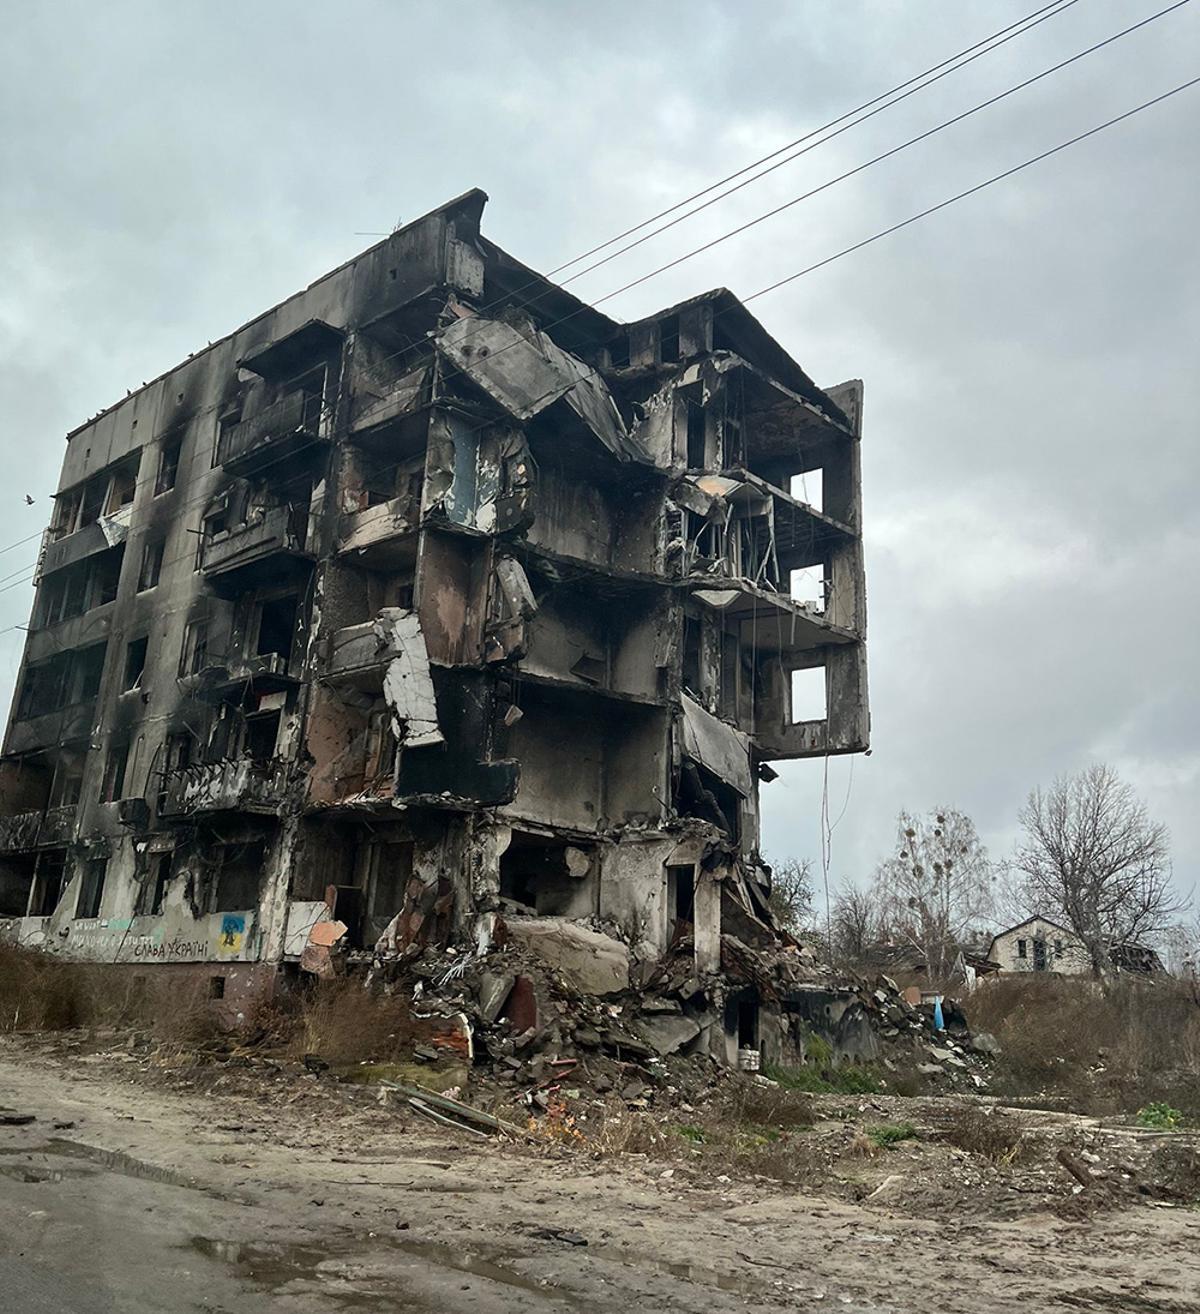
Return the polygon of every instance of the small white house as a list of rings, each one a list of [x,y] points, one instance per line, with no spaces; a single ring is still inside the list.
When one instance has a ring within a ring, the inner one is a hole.
[[[1085,973],[1090,969],[1090,957],[1082,943],[1070,930],[1043,917],[1034,916],[995,935],[991,941],[987,957],[1006,973],[1029,972],[1048,972],[1069,975]]]

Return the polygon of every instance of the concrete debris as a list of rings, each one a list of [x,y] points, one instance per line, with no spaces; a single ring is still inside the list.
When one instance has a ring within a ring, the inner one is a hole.
[[[511,942],[526,949],[567,980],[575,990],[585,994],[601,996],[618,993],[629,988],[629,952],[626,946],[614,938],[561,918],[542,917],[537,919],[513,918],[505,922]]]
[[[485,972],[481,973],[479,1000],[479,1010],[481,1018],[488,1023],[494,1023],[500,1015],[511,994],[516,981],[516,975],[509,973],[499,973]]]
[[[424,639],[418,617],[414,614],[386,608],[374,623],[379,644],[391,655],[385,668],[382,683],[382,696],[392,715],[392,730],[401,748],[415,748],[444,742],[439,726],[436,697]]]
[[[693,1018],[666,1014],[654,1014],[641,1018],[634,1026],[634,1032],[657,1053],[663,1056],[677,1052],[697,1038],[702,1030],[700,1026]]]
[[[747,735],[709,713],[685,694],[682,698],[682,752],[695,763],[705,767],[744,797],[748,797],[753,791],[750,764],[750,741]]]

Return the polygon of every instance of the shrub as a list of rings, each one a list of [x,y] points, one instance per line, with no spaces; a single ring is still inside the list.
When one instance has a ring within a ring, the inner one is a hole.
[[[1146,1127],[1168,1130],[1175,1129],[1183,1120],[1183,1115],[1181,1111],[1164,1102],[1159,1101],[1150,1103],[1138,1110],[1137,1119],[1139,1124]]]
[[[1011,1164],[1028,1152],[1032,1144],[1017,1120],[1000,1112],[986,1112],[980,1108],[970,1107],[962,1110],[951,1123],[947,1136],[950,1143],[972,1154],[978,1155],[995,1163]]]

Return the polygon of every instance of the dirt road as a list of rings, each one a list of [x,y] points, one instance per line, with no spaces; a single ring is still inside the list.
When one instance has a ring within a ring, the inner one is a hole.
[[[24,1041],[0,1040],[0,1107],[37,1117],[28,1125],[0,1125],[0,1287],[5,1308],[25,1312],[272,1311],[390,1310],[486,1312],[656,1309],[691,1312],[766,1309],[983,1314],[1022,1307],[1160,1314],[1200,1313],[1200,1213],[1139,1207],[1070,1223],[1043,1213],[994,1222],[965,1209],[937,1218],[780,1190],[776,1184],[735,1181],[692,1182],[658,1162],[517,1149],[409,1123],[371,1099],[354,1106],[317,1102],[286,1086],[266,1101],[235,1093],[180,1094],[131,1082],[110,1061],[49,1055]]]

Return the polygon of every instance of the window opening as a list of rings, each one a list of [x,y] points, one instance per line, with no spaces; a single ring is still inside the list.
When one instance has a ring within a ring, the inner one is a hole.
[[[102,476],[91,480],[84,486],[77,525],[78,528],[83,528],[97,521],[104,507],[107,482]]]
[[[155,486],[155,496],[161,494],[174,488],[177,481],[178,471],[181,449],[181,440],[178,439],[164,444],[161,451],[159,466]]]
[[[123,799],[128,755],[128,745],[118,745],[110,748],[105,766],[100,799],[101,803],[110,803]]]
[[[39,854],[36,860],[34,881],[28,914],[33,917],[49,917],[54,913],[60,898],[64,882],[66,859],[65,850],[46,850]]]
[[[85,864],[75,911],[76,918],[93,919],[99,917],[108,863],[108,858],[95,858],[88,860]]]
[[[218,867],[213,893],[212,912],[237,911],[255,908],[258,902],[266,850],[265,841],[220,845],[216,851]]]
[[[115,600],[118,591],[120,574],[125,548],[121,545],[112,551],[100,555],[94,559],[94,568],[92,580],[93,594],[93,606],[103,605]]]
[[[206,620],[196,620],[188,623],[185,630],[179,668],[180,678],[198,674],[206,667],[208,659],[208,624]]]
[[[12,918],[23,917],[27,914],[35,880],[36,854],[14,854],[0,858],[0,917]]]
[[[170,882],[174,853],[166,853],[159,855],[156,867],[154,887],[150,910],[152,915],[158,915],[162,913],[167,889]]]
[[[701,639],[702,629],[700,619],[690,616],[684,616],[684,631],[682,677],[684,687],[697,696],[701,697]]]
[[[148,636],[143,636],[132,641],[127,645],[123,689],[129,691],[140,687],[145,669],[148,649]]]
[[[813,721],[824,721],[827,717],[826,669],[822,666],[794,670],[790,672],[791,724]]]
[[[285,661],[290,660],[295,635],[299,601],[298,596],[292,595],[263,602],[260,606],[256,654],[262,656],[278,653]]]
[[[664,363],[673,363],[678,361],[680,357],[680,324],[678,315],[672,315],[666,317],[659,322],[660,360]]]
[[[689,469],[704,469],[706,462],[706,412],[703,406],[689,399],[686,404],[687,465]]]
[[[667,867],[669,939],[673,941],[684,935],[690,934],[694,923],[694,897],[695,869],[691,864]]]
[[[136,466],[127,466],[118,469],[112,473],[109,495],[107,502],[106,514],[112,515],[133,503],[136,492]]]
[[[74,656],[73,669],[74,684],[72,701],[77,702],[89,701],[97,696],[100,688],[106,652],[107,643],[99,643],[77,651]]]
[[[244,746],[246,754],[257,762],[267,762],[275,755],[281,716],[279,710],[270,713],[246,717],[245,724]]]
[[[50,793],[48,806],[53,807],[73,806],[80,801],[84,766],[82,755],[64,753],[59,759],[55,767],[54,777]]]
[[[141,567],[139,574],[138,591],[143,592],[155,587],[159,582],[164,552],[165,541],[161,539],[148,542],[144,545]]]

